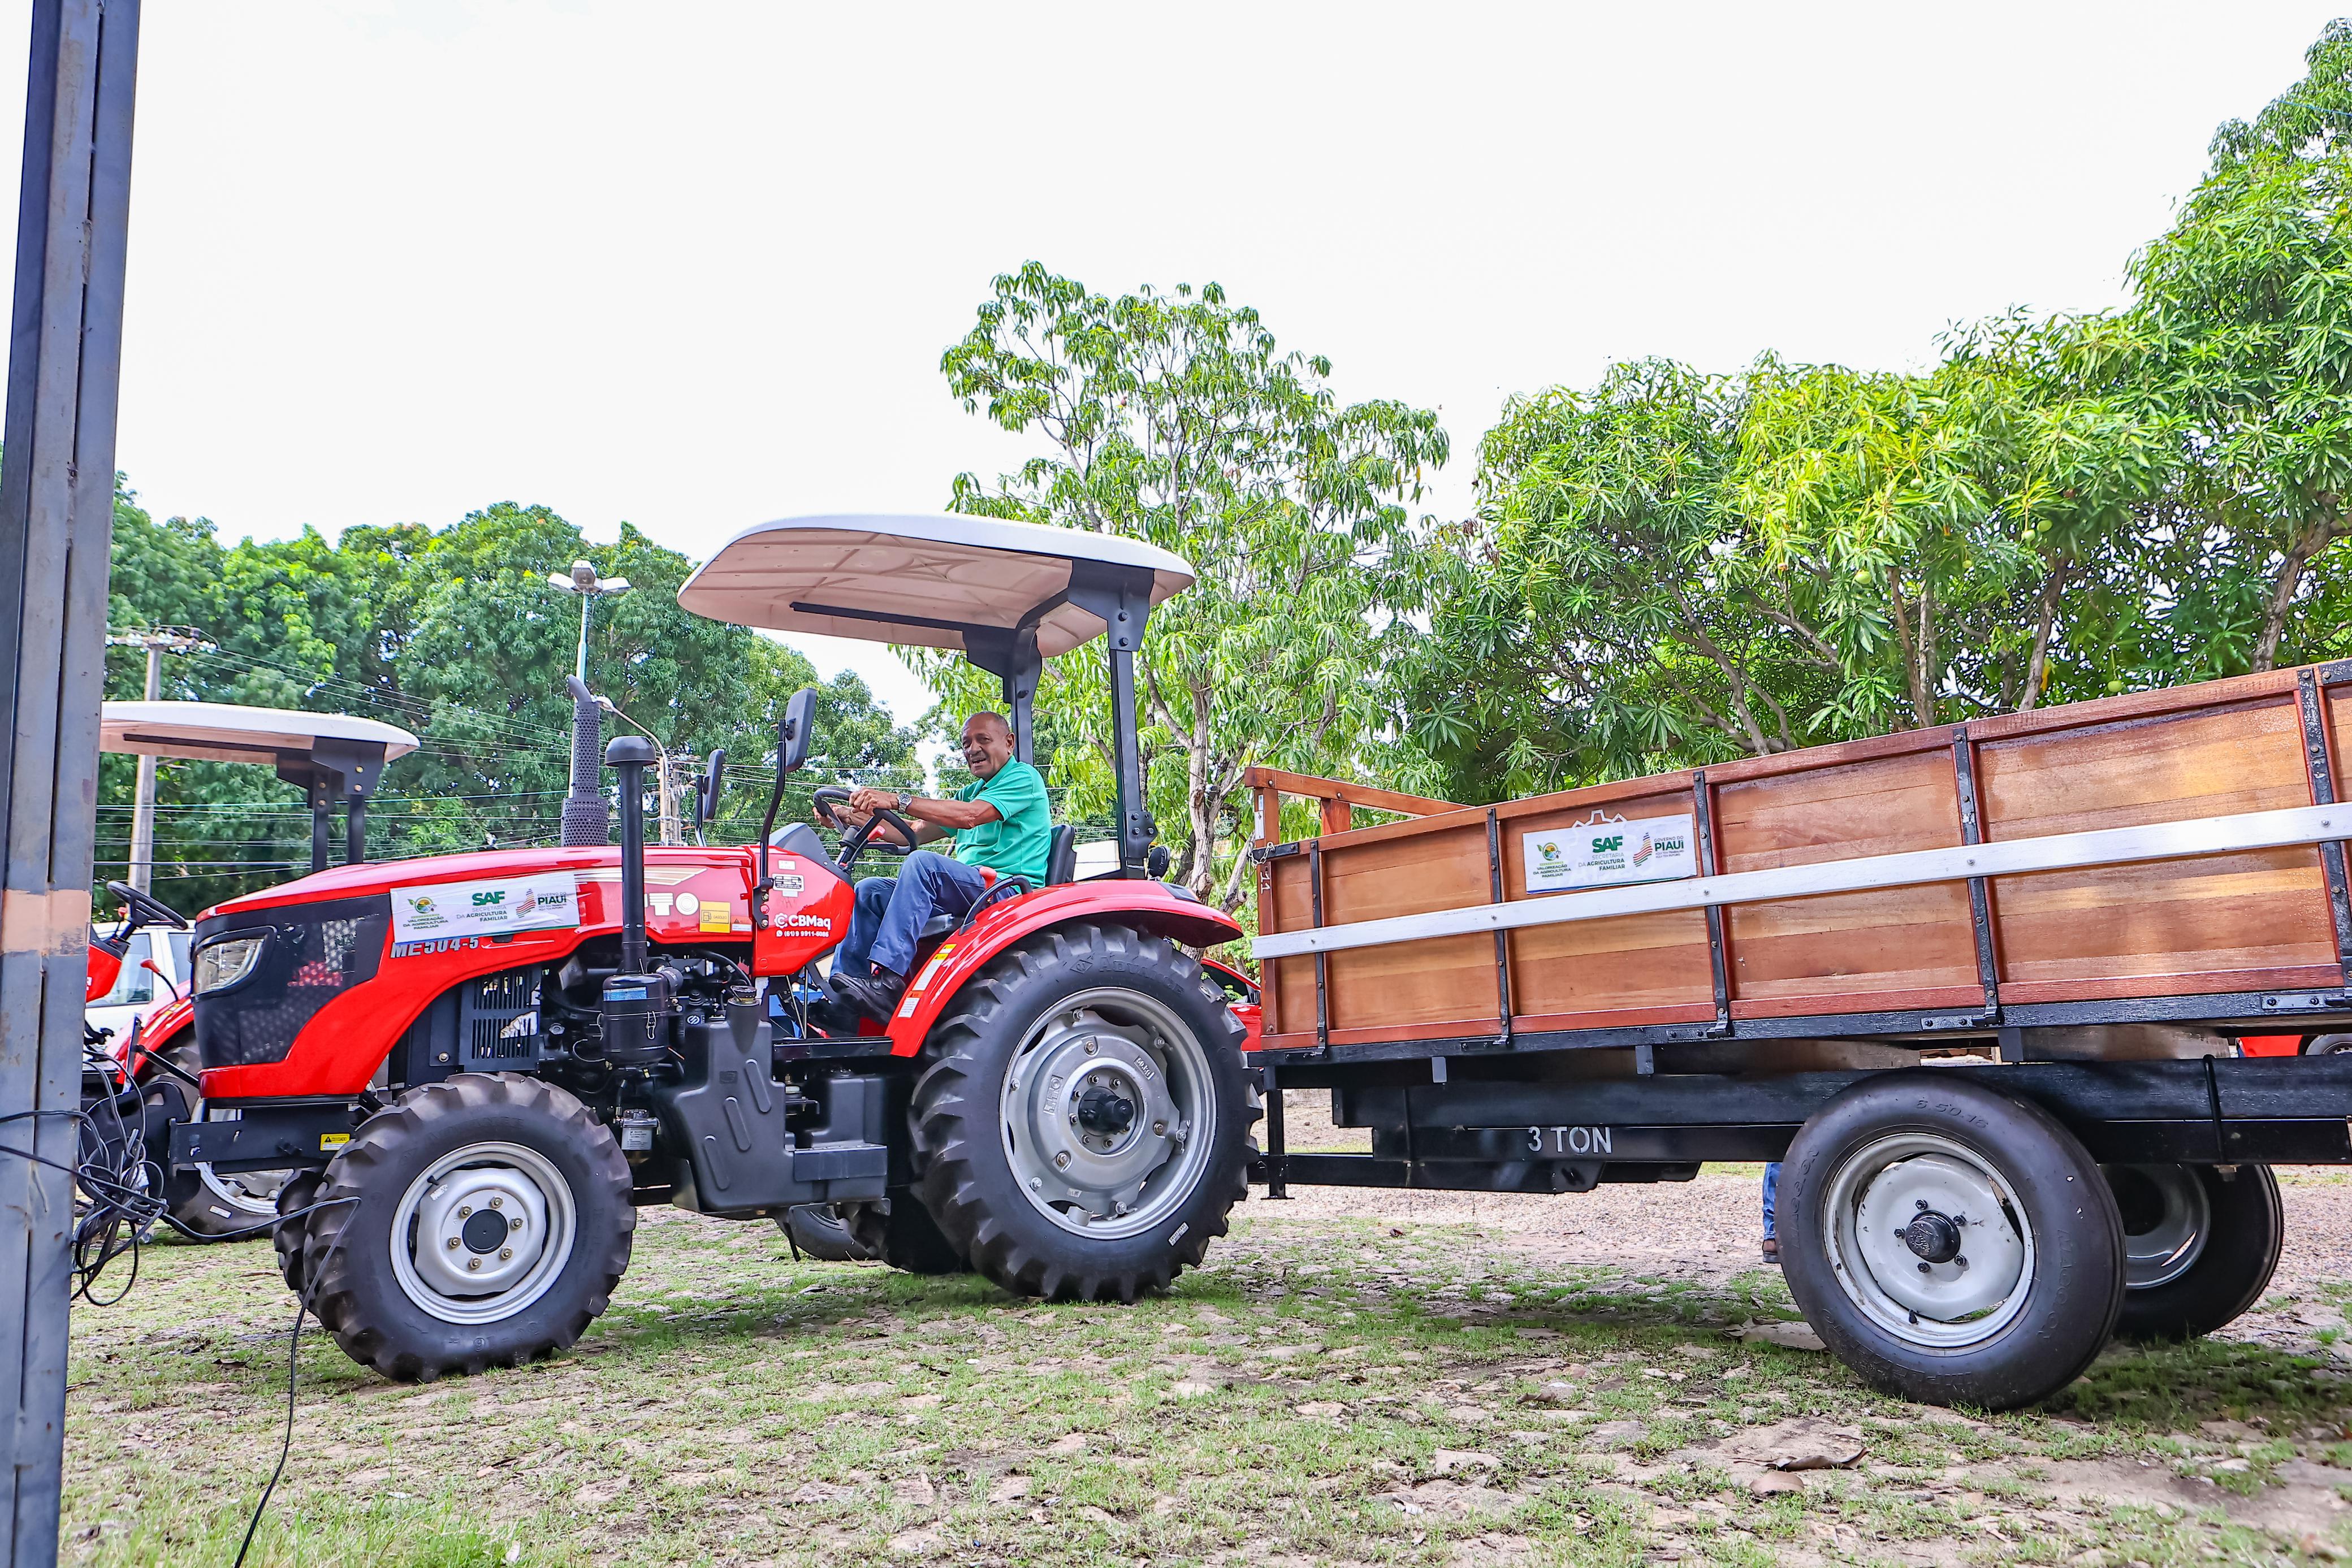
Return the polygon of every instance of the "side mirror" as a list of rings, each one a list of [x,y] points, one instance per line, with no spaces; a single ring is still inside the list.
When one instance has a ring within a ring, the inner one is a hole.
[[[778,726],[778,776],[798,771],[804,763],[812,739],[817,695],[815,688],[803,688],[789,700]]]
[[[723,772],[728,757],[722,747],[715,750],[709,755],[705,774],[695,794],[693,829],[698,832],[706,824],[716,821],[719,801],[723,784]]]

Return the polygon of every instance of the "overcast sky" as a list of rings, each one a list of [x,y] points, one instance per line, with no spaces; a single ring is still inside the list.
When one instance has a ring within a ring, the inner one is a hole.
[[[175,0],[145,7],[119,462],[153,511],[210,516],[229,538],[409,519],[438,526],[499,499],[545,503],[606,539],[624,518],[698,558],[747,523],[803,511],[941,508],[959,469],[998,472],[1026,449],[950,401],[936,366],[996,274],[1034,257],[1103,291],[1214,279],[1261,311],[1284,345],[1328,355],[1342,396],[1401,398],[1441,410],[1458,455],[1423,504],[1443,514],[1468,508],[1475,443],[1510,392],[1591,381],[1614,358],[1663,353],[1727,370],[1762,351],[1879,368],[1923,365],[1948,324],[2020,304],[2045,310],[2116,303],[2127,256],[2165,226],[2221,119],[2251,114],[2294,79],[2330,7],[2306,4],[1480,5],[610,5],[580,0]],[[826,670],[852,656],[906,718],[921,710],[920,690],[886,653],[814,646]]]

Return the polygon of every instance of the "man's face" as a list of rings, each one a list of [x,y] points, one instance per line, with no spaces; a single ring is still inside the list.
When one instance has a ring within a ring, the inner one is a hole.
[[[966,767],[978,779],[985,780],[992,777],[1013,756],[1013,741],[1007,727],[976,716],[967,723],[961,733],[961,749]]]

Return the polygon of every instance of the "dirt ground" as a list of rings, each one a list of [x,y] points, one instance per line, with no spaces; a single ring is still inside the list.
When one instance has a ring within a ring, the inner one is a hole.
[[[1877,1396],[1811,1343],[1775,1272],[1757,1263],[1756,1167],[1711,1167],[1696,1181],[1550,1198],[1313,1190],[1242,1206],[1230,1236],[1169,1295],[1126,1308],[1019,1303],[969,1276],[921,1281],[873,1266],[794,1262],[775,1230],[649,1210],[614,1306],[574,1351],[527,1369],[412,1389],[359,1370],[315,1329],[304,1335],[292,1459],[249,1561],[310,1564],[964,1563],[1341,1564],[1961,1563],[2299,1563],[2352,1557],[2352,1176],[2283,1171],[2288,1246],[2270,1298],[2221,1337],[2184,1348],[2116,1347],[2044,1409],[1978,1419]],[[76,1313],[65,1517],[72,1562],[228,1563],[282,1433],[290,1305],[264,1247],[154,1248],[128,1301]],[[1315,1133],[1300,1105],[1293,1141],[1344,1147],[1351,1134]]]

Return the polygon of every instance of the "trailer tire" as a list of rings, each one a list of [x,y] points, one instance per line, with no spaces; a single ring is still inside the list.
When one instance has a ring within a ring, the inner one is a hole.
[[[1873,1075],[1841,1092],[1802,1126],[1784,1159],[1779,1200],[1782,1266],[1792,1297],[1825,1343],[1874,1387],[1925,1403],[2003,1409],[2040,1401],[2074,1381],[2109,1340],[2125,1294],[2123,1229],[2112,1190],[2084,1146],[2045,1111],[1965,1081],[1963,1069]]]
[[[910,1188],[893,1188],[884,1199],[838,1205],[849,1237],[863,1257],[877,1259],[897,1270],[920,1275],[938,1276],[969,1272],[972,1266],[961,1249],[943,1233],[919,1197]]]
[[[926,1044],[927,1066],[911,1096],[919,1192],[943,1232],[985,1277],[1013,1293],[1059,1300],[1132,1301],[1142,1291],[1162,1290],[1228,1228],[1229,1209],[1244,1196],[1251,1136],[1260,1109],[1241,1054],[1244,1030],[1197,963],[1166,940],[1120,925],[1076,924],[1044,931],[1002,955],[964,988]]]
[[[279,1188],[277,1203],[281,1217],[270,1232],[278,1271],[289,1289],[299,1297],[304,1293],[304,1247],[309,1216],[294,1218],[282,1218],[309,1207],[316,1198],[323,1181],[323,1171],[306,1169],[294,1173]]]
[[[2280,1260],[2284,1225],[2280,1195],[2274,1176],[2266,1165],[2105,1166],[2126,1227],[2126,1289],[2116,1329],[2117,1336],[2142,1341],[2174,1341],[2202,1336],[2230,1323],[2261,1300]]]
[[[493,1365],[516,1365],[572,1344],[606,1308],[630,1259],[635,1218],[630,1169],[612,1132],[563,1088],[520,1075],[463,1073],[411,1090],[362,1125],[328,1166],[305,1236],[303,1264],[316,1313],[352,1359],[400,1381],[428,1381],[448,1371],[478,1374]]]

